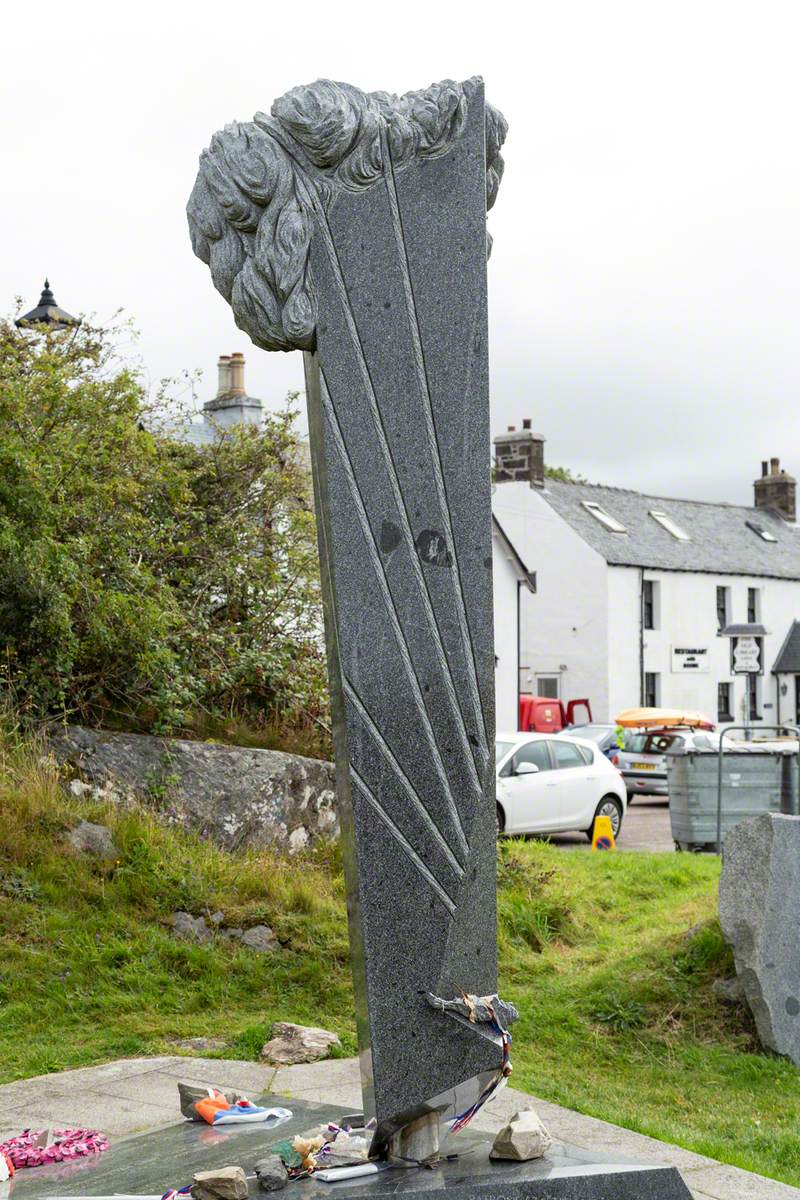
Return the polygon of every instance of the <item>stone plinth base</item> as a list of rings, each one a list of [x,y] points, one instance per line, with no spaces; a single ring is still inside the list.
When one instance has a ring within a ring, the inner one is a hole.
[[[403,1195],[409,1200],[539,1200],[689,1200],[690,1194],[675,1168],[647,1167],[590,1156],[586,1152],[556,1142],[544,1159],[526,1163],[493,1162],[488,1158],[492,1138],[467,1132],[449,1138],[443,1130],[442,1153],[459,1155],[432,1170],[392,1168],[373,1176],[330,1184],[311,1178],[291,1183],[279,1194],[281,1200],[381,1200]],[[160,1197],[170,1186],[181,1187],[191,1183],[194,1173],[229,1165],[240,1165],[250,1178],[250,1197],[262,1197],[252,1168],[274,1141],[300,1133],[325,1120],[339,1120],[347,1111],[338,1107],[270,1095],[261,1102],[290,1108],[294,1118],[270,1133],[257,1125],[211,1127],[186,1122],[117,1142],[107,1153],[67,1165],[19,1171],[16,1177],[12,1200],[43,1200],[57,1197],[102,1200],[122,1196]],[[176,1087],[176,1117],[180,1114]]]

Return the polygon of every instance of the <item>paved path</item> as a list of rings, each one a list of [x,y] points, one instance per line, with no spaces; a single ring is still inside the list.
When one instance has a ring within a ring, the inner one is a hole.
[[[633,804],[629,804],[618,843],[618,850],[642,850],[664,852],[674,852],[674,843],[671,832],[668,800],[664,798],[637,796]],[[553,843],[567,848],[590,849],[590,844],[583,833],[553,835],[550,839]]]
[[[248,1062],[167,1056],[133,1059],[16,1082],[0,1087],[0,1140],[26,1127],[39,1128],[66,1125],[101,1128],[114,1139],[171,1125],[180,1120],[176,1082],[180,1080],[240,1088],[255,1097],[269,1091],[311,1101],[326,1102],[358,1110],[361,1102],[357,1059],[342,1059],[278,1069]],[[507,1088],[474,1121],[473,1128],[494,1133],[516,1109],[533,1104],[555,1138],[591,1151],[645,1164],[677,1166],[697,1200],[800,1200],[800,1190],[719,1162]]]

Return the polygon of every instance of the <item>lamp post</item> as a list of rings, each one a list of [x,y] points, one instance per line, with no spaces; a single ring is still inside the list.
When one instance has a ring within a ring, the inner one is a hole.
[[[45,278],[44,287],[37,306],[19,318],[15,322],[17,327],[23,329],[43,325],[59,330],[77,327],[81,324],[80,320],[59,307],[49,284],[49,280]]]

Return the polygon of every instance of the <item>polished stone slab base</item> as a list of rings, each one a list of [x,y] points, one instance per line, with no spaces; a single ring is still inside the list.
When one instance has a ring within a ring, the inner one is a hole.
[[[545,1159],[527,1163],[491,1162],[488,1156],[492,1138],[466,1132],[446,1140],[442,1151],[459,1155],[433,1170],[393,1169],[356,1181],[327,1184],[313,1178],[291,1183],[280,1195],[283,1200],[372,1200],[399,1195],[418,1200],[447,1193],[447,1200],[686,1200],[691,1196],[675,1168],[655,1168],[608,1160],[556,1142]],[[236,1164],[252,1176],[254,1164],[276,1140],[302,1132],[322,1120],[335,1120],[345,1114],[345,1109],[270,1095],[263,1102],[290,1108],[293,1120],[268,1133],[256,1125],[216,1129],[186,1122],[116,1143],[107,1153],[72,1164],[19,1171],[15,1179],[10,1200],[64,1197],[103,1200],[121,1195],[159,1197],[171,1186],[180,1187],[190,1183],[195,1172]],[[251,1197],[265,1196],[252,1178]]]

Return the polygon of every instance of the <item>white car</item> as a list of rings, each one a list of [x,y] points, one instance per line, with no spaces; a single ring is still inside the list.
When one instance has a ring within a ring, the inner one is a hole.
[[[496,747],[498,831],[510,834],[536,833],[543,834],[581,830],[591,839],[594,818],[599,815],[609,816],[615,838],[619,832],[627,804],[627,791],[621,774],[594,742],[560,735],[525,733],[497,734]]]

